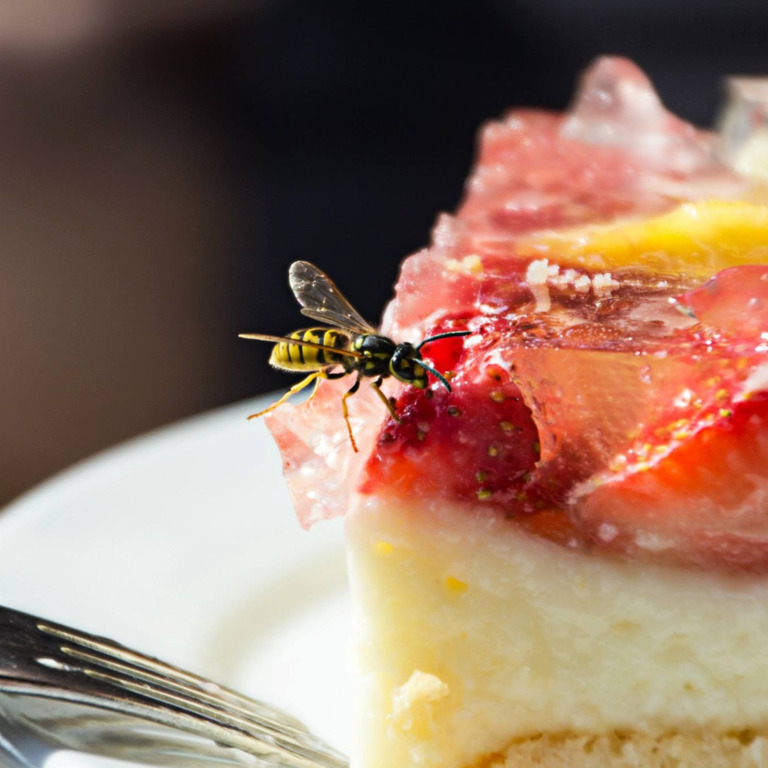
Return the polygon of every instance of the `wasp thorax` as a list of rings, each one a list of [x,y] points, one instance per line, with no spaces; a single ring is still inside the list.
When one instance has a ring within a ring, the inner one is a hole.
[[[425,389],[428,383],[426,371],[421,364],[421,355],[414,345],[404,342],[397,346],[392,355],[389,365],[389,371],[394,377],[419,389]]]
[[[386,376],[390,374],[389,365],[390,361],[397,348],[396,344],[388,337],[376,334],[361,334],[354,339],[352,349],[365,355],[356,365],[357,370],[364,376],[371,377]]]

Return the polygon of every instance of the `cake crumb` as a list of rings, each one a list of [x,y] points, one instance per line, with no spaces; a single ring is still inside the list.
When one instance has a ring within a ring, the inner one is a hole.
[[[592,285],[593,289],[596,294],[606,294],[611,292],[615,288],[619,287],[619,282],[612,277],[611,273],[603,273],[595,275],[592,279]]]
[[[533,294],[536,304],[535,311],[538,313],[548,312],[551,308],[551,299],[547,283],[549,278],[548,259],[539,259],[531,262],[527,268],[525,281]]]
[[[556,264],[550,264],[547,268],[548,278],[551,279],[556,278],[559,274],[560,270],[560,266]]]
[[[526,273],[526,282],[535,294],[538,286],[545,286],[560,289],[573,289],[581,293],[587,293],[591,292],[598,296],[606,296],[621,285],[609,272],[590,275],[571,268],[562,271],[559,265],[549,263],[547,259],[542,259],[531,262]]]
[[[390,726],[403,731],[413,732],[420,737],[430,736],[434,729],[436,720],[435,706],[450,696],[450,688],[446,683],[436,676],[419,670],[415,670],[405,684],[394,689],[392,696],[392,711],[389,717]]]
[[[549,272],[548,268],[549,264],[547,259],[541,259],[530,262],[526,272],[526,282],[529,286],[546,285],[549,276]]]
[[[590,278],[586,275],[582,275],[574,281],[574,287],[577,291],[581,292],[585,292],[589,291],[591,283]]]

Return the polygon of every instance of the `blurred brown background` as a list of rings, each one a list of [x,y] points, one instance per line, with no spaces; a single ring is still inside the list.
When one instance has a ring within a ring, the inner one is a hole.
[[[70,463],[133,435],[217,405],[286,385],[285,378],[266,366],[268,350],[236,339],[237,331],[289,332],[299,317],[285,283],[286,266],[297,257],[315,261],[332,274],[364,314],[375,320],[387,298],[401,257],[424,244],[435,214],[456,206],[471,158],[476,126],[516,102],[562,108],[570,97],[576,73],[599,52],[618,52],[635,58],[652,76],[669,106],[695,122],[708,124],[715,110],[718,78],[725,73],[768,73],[764,44],[768,7],[762,0],[617,3],[607,0],[488,0],[434,3],[285,0],[23,0],[0,0],[0,504]]]

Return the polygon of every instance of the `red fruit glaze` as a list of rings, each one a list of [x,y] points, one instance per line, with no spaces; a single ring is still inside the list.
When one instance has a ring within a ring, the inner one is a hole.
[[[607,276],[556,268],[558,253],[547,251],[543,281],[528,273],[534,254],[519,239],[535,230],[606,222],[667,212],[686,200],[743,198],[752,183],[717,162],[711,136],[678,120],[664,109],[644,75],[623,59],[604,59],[589,70],[573,110],[565,116],[521,110],[483,129],[477,164],[458,215],[440,217],[430,247],[406,259],[381,331],[397,340],[419,341],[438,332],[467,327],[472,335],[426,345],[424,355],[439,371],[452,372],[450,393],[436,380],[426,392],[385,381],[396,401],[399,423],[392,420],[366,386],[348,402],[360,454],[352,454],[340,414],[340,396],[351,382],[325,382],[309,406],[283,407],[268,418],[281,450],[297,512],[304,525],[343,512],[355,492],[426,504],[465,503],[468,514],[500,514],[516,527],[571,548],[617,556],[732,570],[768,571],[768,404],[768,266],[743,266],[724,271],[704,285],[684,274],[655,276],[639,268]]]

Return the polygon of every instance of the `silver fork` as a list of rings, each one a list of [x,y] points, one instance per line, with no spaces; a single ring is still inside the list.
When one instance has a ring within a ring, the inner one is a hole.
[[[203,678],[134,651],[112,641],[0,606],[0,767],[5,768],[36,768],[52,750],[66,748],[152,765],[191,768],[205,765],[278,766],[285,768],[348,768],[348,759],[313,735],[301,722],[287,714]]]

